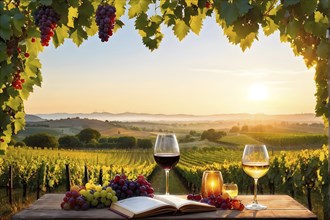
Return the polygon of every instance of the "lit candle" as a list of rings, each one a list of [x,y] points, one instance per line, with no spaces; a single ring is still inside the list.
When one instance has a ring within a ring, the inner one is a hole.
[[[211,183],[211,193],[214,194],[214,185],[215,185],[213,180]]]
[[[202,197],[205,198],[211,195],[212,194],[216,196],[221,195],[222,192],[223,182],[222,176],[220,171],[204,171],[202,181],[202,185],[201,189],[202,193]]]

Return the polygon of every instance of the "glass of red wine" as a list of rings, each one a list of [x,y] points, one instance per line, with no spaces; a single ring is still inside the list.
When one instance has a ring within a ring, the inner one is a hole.
[[[180,152],[178,143],[175,134],[158,134],[155,145],[154,150],[154,158],[157,163],[161,168],[165,170],[166,180],[166,191],[165,195],[169,195],[169,172],[178,162],[180,158]]]

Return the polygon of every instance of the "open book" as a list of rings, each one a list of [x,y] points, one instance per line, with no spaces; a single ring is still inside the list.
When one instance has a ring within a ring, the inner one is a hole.
[[[174,213],[178,212],[185,213],[198,212],[213,211],[217,209],[214,206],[194,201],[183,199],[176,196],[155,195],[155,198],[145,197],[133,197],[119,201],[114,203],[113,202],[109,209],[119,214],[129,218],[138,218],[150,216],[167,213]]]

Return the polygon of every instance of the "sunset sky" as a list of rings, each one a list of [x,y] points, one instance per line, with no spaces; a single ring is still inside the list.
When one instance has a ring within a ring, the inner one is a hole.
[[[106,43],[101,43],[97,36],[86,41],[78,48],[69,40],[62,46],[56,49],[49,45],[41,55],[43,81],[42,88],[37,87],[25,105],[26,112],[30,114],[64,112],[72,113],[109,112],[115,113],[128,112],[177,114],[181,113],[202,115],[207,114],[234,113],[257,113],[274,114],[297,113],[313,113],[315,104],[315,89],[313,69],[308,70],[301,57],[295,57],[288,43],[280,43],[278,32],[268,38],[259,33],[259,40],[254,43],[252,47],[243,53],[239,47],[230,44],[219,27],[212,18],[208,18],[199,36],[191,33],[180,43],[171,30],[163,26],[162,30],[165,35],[159,49],[151,53],[143,44],[141,38],[134,28],[133,21],[125,21],[125,26],[120,30]]]

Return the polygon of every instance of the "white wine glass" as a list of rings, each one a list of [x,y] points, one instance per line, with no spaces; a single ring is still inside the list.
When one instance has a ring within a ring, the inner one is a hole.
[[[246,145],[244,149],[242,160],[242,164],[244,172],[248,175],[254,179],[254,196],[253,203],[245,206],[246,209],[255,210],[260,210],[267,209],[267,206],[259,204],[257,200],[257,187],[258,179],[262,177],[268,172],[269,168],[269,157],[267,149],[265,145]]]
[[[158,134],[157,137],[154,149],[154,158],[157,163],[161,168],[165,170],[166,180],[166,191],[165,195],[169,195],[169,172],[178,162],[180,158],[180,152],[178,143],[175,134]]]

